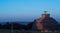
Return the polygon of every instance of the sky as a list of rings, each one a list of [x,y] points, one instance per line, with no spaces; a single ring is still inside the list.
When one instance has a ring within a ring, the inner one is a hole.
[[[40,18],[42,13],[44,13],[44,11],[48,11],[46,12],[51,14],[51,18],[52,17],[58,21],[60,21],[60,0],[0,0],[0,22],[13,21],[33,21],[35,19]]]

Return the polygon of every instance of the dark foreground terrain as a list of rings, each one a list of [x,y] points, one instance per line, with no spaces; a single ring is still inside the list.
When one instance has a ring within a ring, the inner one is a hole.
[[[27,24],[28,25],[24,25],[19,23],[10,23],[6,22],[8,23],[2,24],[4,25],[0,24],[0,33],[60,33],[60,29],[59,27],[58,31],[48,32],[44,32],[31,30],[31,27],[33,23],[32,22]],[[59,26],[60,28],[60,23]]]
[[[25,31],[15,30],[11,31],[13,30],[0,30],[0,33],[60,33],[59,31],[53,32],[46,32],[34,31]]]

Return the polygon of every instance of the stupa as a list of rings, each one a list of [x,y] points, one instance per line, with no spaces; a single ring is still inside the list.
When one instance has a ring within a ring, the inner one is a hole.
[[[58,29],[58,23],[54,18],[50,17],[50,14],[46,13],[48,11],[44,11],[44,14],[41,15],[41,17],[33,21],[35,22],[33,23],[31,29],[33,30],[46,31],[54,31]]]

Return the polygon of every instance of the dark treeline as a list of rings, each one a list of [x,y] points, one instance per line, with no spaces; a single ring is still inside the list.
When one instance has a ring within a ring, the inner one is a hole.
[[[26,25],[21,24],[17,23],[12,22],[14,23],[5,22],[7,23],[2,25],[1,23],[0,25],[0,29],[7,29],[11,30],[13,28],[15,30],[22,30],[22,29],[26,30],[26,28],[27,30]]]
[[[7,23],[2,25],[1,23],[0,25],[0,29],[7,29],[11,30],[12,27],[13,29],[14,30],[31,30],[32,26],[34,22],[32,22],[27,25],[25,25],[17,23],[11,23],[7,22]],[[59,27],[56,29],[60,31],[60,24]]]
[[[24,25],[16,22],[10,22],[11,23],[7,22],[5,24],[0,24],[0,29],[8,29],[8,30],[11,30],[13,28],[13,30],[29,30],[32,25],[30,22],[28,25]],[[31,25],[31,26],[30,25]],[[30,27],[29,26],[30,26]]]

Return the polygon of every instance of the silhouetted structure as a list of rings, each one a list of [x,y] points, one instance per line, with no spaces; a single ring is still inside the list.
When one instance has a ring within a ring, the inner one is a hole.
[[[59,30],[58,26],[59,28],[59,24],[58,23],[54,18],[50,17],[50,14],[48,14],[47,15],[46,10],[44,14],[42,14],[41,18],[39,18],[33,21],[35,22],[31,23],[32,24],[30,29],[34,30],[43,31],[58,31]]]

